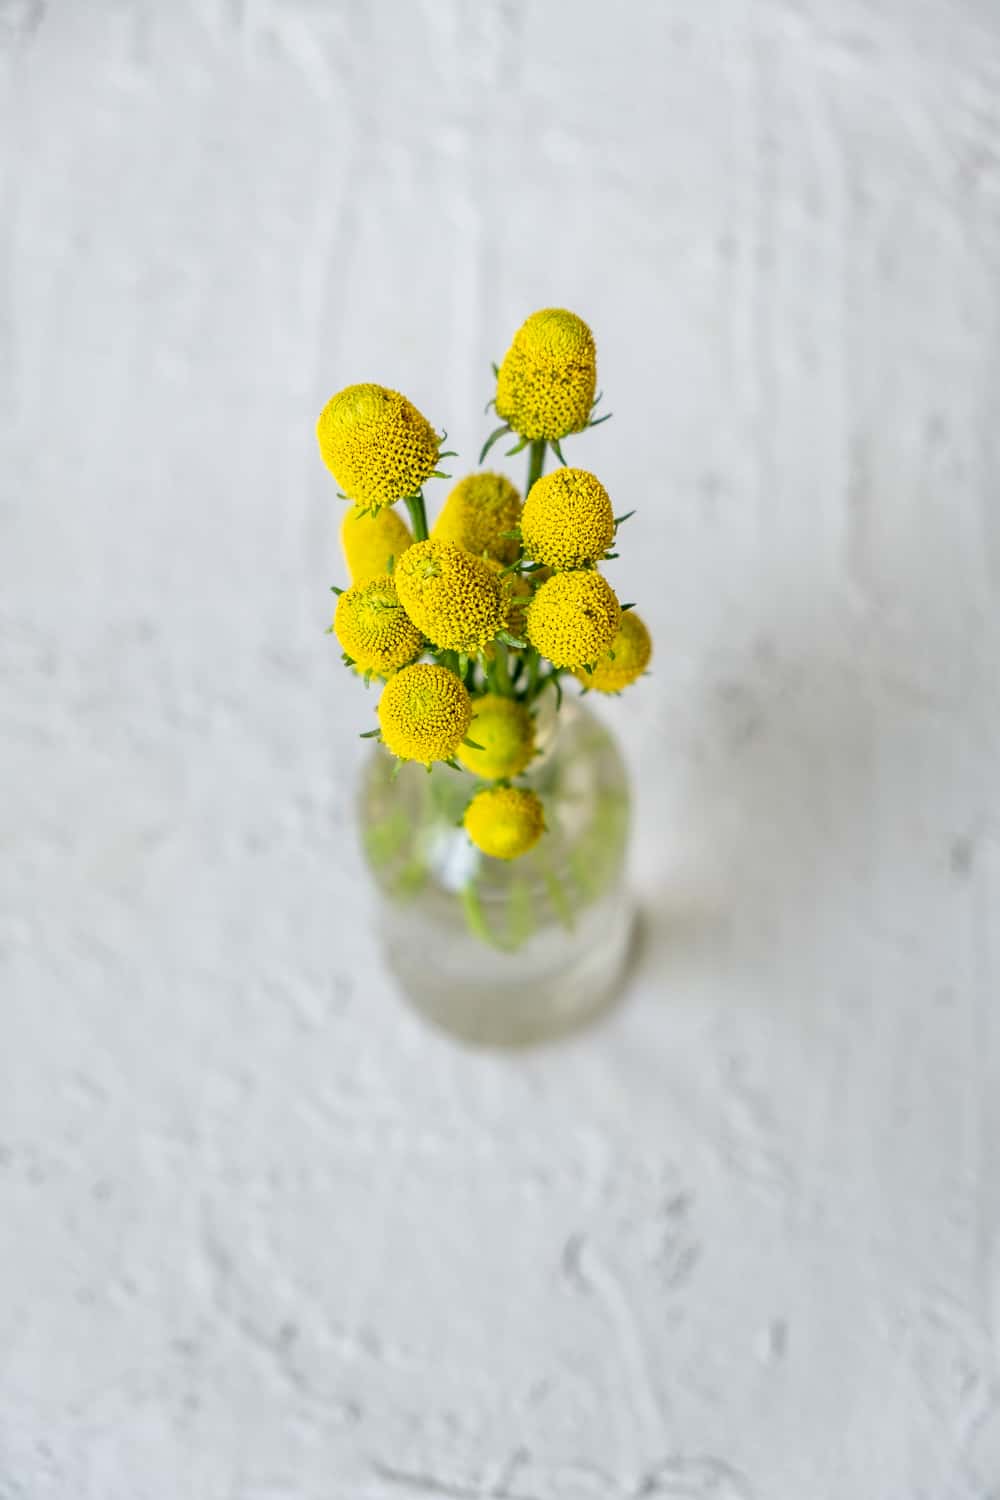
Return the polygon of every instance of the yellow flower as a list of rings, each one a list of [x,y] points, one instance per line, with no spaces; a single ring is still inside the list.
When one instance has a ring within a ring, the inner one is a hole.
[[[616,595],[601,574],[594,570],[557,572],[539,588],[527,610],[527,634],[531,644],[557,667],[581,667],[595,662],[609,650],[619,628],[621,611]]]
[[[388,680],[379,700],[378,713],[383,741],[391,752],[400,759],[418,761],[424,764],[452,759],[467,733],[472,713],[471,700],[460,678],[444,667],[426,662],[403,668]]]
[[[544,811],[541,801],[533,791],[512,787],[496,787],[482,790],[473,797],[464,814],[464,826],[470,839],[483,853],[499,859],[510,860],[517,858],[533,847],[545,830]]]
[[[486,562],[450,543],[430,539],[413,544],[404,554],[394,573],[401,602],[412,620],[438,649],[475,653],[492,641],[502,624],[500,582]]]
[[[590,674],[580,668],[573,673],[583,685],[603,693],[618,693],[642,675],[648,665],[652,652],[652,641],[647,627],[634,611],[627,611],[622,614],[620,627],[608,654],[601,657]]]
[[[573,313],[562,309],[545,309],[532,314],[518,331],[499,371],[495,404],[497,412],[517,434],[530,439],[557,439],[583,429],[589,420],[596,387],[596,352],[593,336],[587,325]]]
[[[591,472],[563,466],[535,482],[524,504],[521,526],[524,551],[533,560],[560,570],[578,569],[601,558],[614,538],[615,524],[612,503],[604,486]]]
[[[509,697],[489,693],[473,700],[472,717],[468,738],[483,746],[479,751],[468,745],[459,746],[457,758],[464,768],[483,779],[492,780],[517,776],[525,767],[534,753],[534,723],[532,715],[524,705]]]
[[[512,562],[518,554],[518,539],[503,535],[517,528],[521,511],[521,498],[518,490],[504,475],[485,472],[470,475],[459,481],[450,492],[431,532],[434,539],[453,543],[478,556],[485,556],[505,564]]]
[[[420,654],[424,646],[423,638],[400,604],[394,579],[387,574],[346,590],[338,599],[334,619],[334,631],[343,649],[361,671],[386,675],[411,662]]]
[[[342,549],[349,571],[352,584],[359,585],[388,572],[390,559],[398,559],[413,540],[410,530],[395,510],[386,507],[373,517],[355,506],[345,512],[340,531]]]
[[[357,384],[344,389],[329,400],[318,418],[317,435],[322,458],[345,494],[359,506],[374,511],[416,492],[437,467],[439,440],[431,425],[403,395],[376,384]]]

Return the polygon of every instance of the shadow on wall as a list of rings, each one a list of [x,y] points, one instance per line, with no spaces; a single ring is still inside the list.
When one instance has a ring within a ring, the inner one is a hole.
[[[661,799],[668,825],[657,830],[667,868],[656,894],[644,903],[638,963],[666,979],[708,968],[737,968],[749,978],[797,962],[797,978],[827,978],[843,934],[851,938],[855,960],[866,939],[915,947],[935,915],[934,890],[950,880],[967,881],[974,870],[977,840],[989,827],[989,781],[981,741],[989,732],[988,651],[970,635],[958,661],[953,643],[912,614],[891,624],[862,608],[819,598],[782,617],[742,619],[727,638],[753,644],[708,650],[697,671],[695,689],[671,687],[659,710],[655,738],[667,748]],[[783,598],[780,587],[770,580],[761,601]]]

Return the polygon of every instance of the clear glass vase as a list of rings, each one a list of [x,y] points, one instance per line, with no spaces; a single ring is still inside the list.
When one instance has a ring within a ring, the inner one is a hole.
[[[614,1000],[620,986],[633,932],[633,910],[624,880],[629,821],[628,775],[614,737],[586,705],[567,696],[557,714],[551,690],[539,700],[536,736],[540,752],[518,784],[532,785],[544,802],[547,831],[533,851],[510,863],[481,855],[461,828],[462,813],[477,784],[471,777],[437,764],[430,775],[415,763],[398,766],[381,747],[372,755],[361,782],[359,817],[363,845],[378,888],[380,937],[388,966],[415,1007],[447,1031],[479,1044],[520,1045],[569,1031]]]

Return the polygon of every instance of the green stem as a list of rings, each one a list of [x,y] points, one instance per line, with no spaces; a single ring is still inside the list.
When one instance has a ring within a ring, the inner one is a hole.
[[[405,497],[405,503],[407,507],[413,529],[415,541],[421,541],[428,538],[428,529],[425,505],[422,491],[417,494]]]
[[[540,665],[540,657],[537,649],[531,648],[527,654],[527,673],[524,694],[525,702],[531,704],[538,691],[538,681]]]
[[[528,474],[525,492],[526,497],[533,485],[541,476],[544,468],[547,446],[547,441],[543,438],[532,441],[530,446]]]
[[[493,664],[493,678],[495,685],[495,690],[500,694],[506,696],[513,696],[513,690],[509,670],[508,653],[505,645],[498,641],[495,644],[495,656]]]

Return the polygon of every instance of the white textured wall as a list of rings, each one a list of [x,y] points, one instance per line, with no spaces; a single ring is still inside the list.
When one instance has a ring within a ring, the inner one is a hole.
[[[0,764],[0,1498],[22,1500],[987,1500],[1000,1494],[1000,785],[1000,7],[993,0],[556,4],[516,0],[0,0],[2,756]],[[404,388],[473,460],[494,358],[526,312],[556,301],[594,324],[612,422],[571,448],[636,516],[617,575],[657,630],[657,671],[617,716],[642,792],[634,867],[649,936],[626,1006],[570,1044],[515,1057],[471,1054],[426,1031],[401,1008],[378,969],[349,806],[365,700],[340,673],[326,626],[340,512],[311,435],[319,404],[342,383],[371,378]]]

